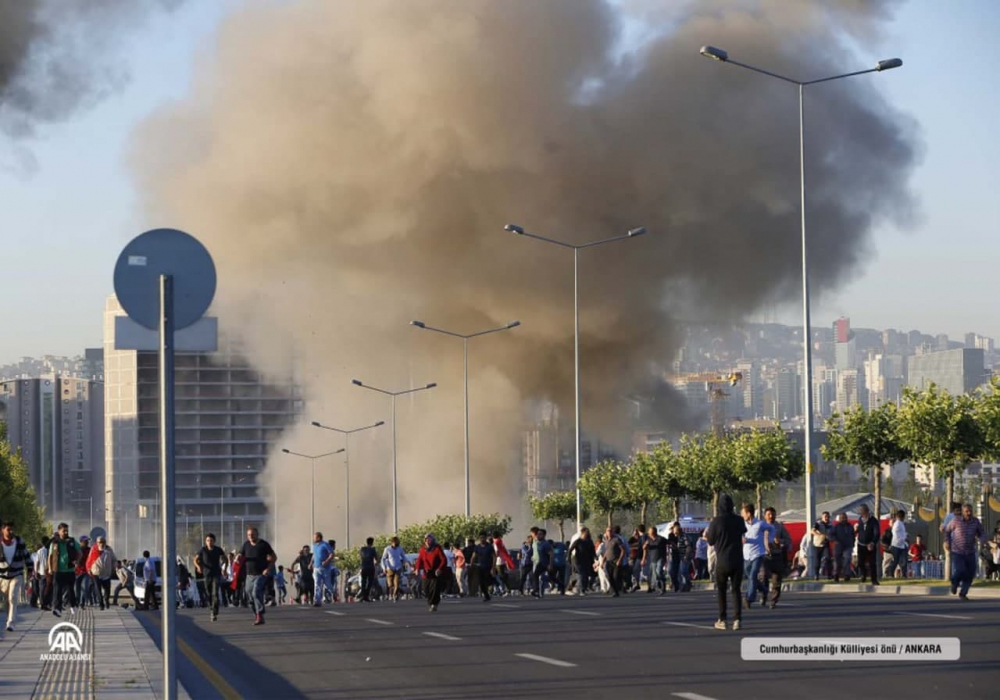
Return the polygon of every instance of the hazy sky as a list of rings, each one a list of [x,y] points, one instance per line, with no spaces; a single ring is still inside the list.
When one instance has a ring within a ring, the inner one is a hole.
[[[878,230],[870,259],[836,292],[814,301],[813,325],[825,325],[841,314],[850,316],[854,326],[944,332],[958,340],[969,330],[1000,338],[1000,323],[995,300],[1000,294],[1000,276],[995,272],[1000,258],[1000,203],[994,178],[995,164],[1000,158],[1000,141],[993,123],[1000,112],[1000,89],[993,70],[1000,56],[995,37],[1000,27],[1000,4],[991,0],[958,0],[949,4],[912,0],[899,9],[884,46],[892,47],[843,70],[863,68],[891,55],[904,58],[903,69],[855,78],[873,81],[892,103],[919,120],[926,153],[912,183],[922,203],[922,216],[910,230]],[[122,246],[139,232],[171,222],[145,221],[138,210],[125,159],[133,126],[162,103],[185,94],[198,53],[209,49],[218,19],[240,3],[228,2],[191,2],[134,33],[122,48],[132,78],[124,89],[67,122],[42,128],[35,138],[15,144],[0,135],[0,313],[0,365],[24,355],[72,355],[101,344],[101,314],[105,296],[112,291],[112,269]],[[762,311],[751,320],[772,319],[796,323],[800,308],[797,299]],[[15,148],[30,151],[34,167],[19,166]]]

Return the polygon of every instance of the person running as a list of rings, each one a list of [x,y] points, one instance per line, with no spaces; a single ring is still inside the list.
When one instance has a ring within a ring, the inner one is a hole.
[[[297,596],[297,602],[306,605],[313,602],[313,593],[315,589],[314,582],[314,576],[311,563],[313,557],[311,549],[309,545],[304,545],[301,549],[293,564],[293,570],[296,574],[296,578],[298,587]]]
[[[401,546],[399,538],[394,536],[383,550],[381,565],[386,578],[387,596],[395,602],[400,599],[401,580],[406,564],[405,552]]]
[[[584,596],[588,594],[593,576],[596,559],[596,549],[588,528],[584,527],[580,531],[580,536],[570,544],[569,554],[572,560],[575,561],[577,573],[577,588],[579,596]]]
[[[643,546],[645,542],[645,525],[641,525],[634,529],[632,535],[628,538],[627,542],[629,550],[628,561],[629,571],[632,581],[631,592],[639,591],[643,568],[642,564],[643,554]]]
[[[913,578],[924,578],[924,560],[926,548],[920,535],[916,535],[914,544],[911,545],[909,550],[910,564],[910,569],[913,573]]]
[[[360,548],[361,601],[366,602],[373,602],[372,597],[373,589],[378,586],[376,573],[379,563],[378,553],[374,547],[374,538],[369,536],[366,540],[366,545]]]
[[[520,593],[523,597],[526,585],[532,577],[532,553],[534,540],[533,533],[527,537],[520,550],[520,578],[519,587]]]
[[[974,517],[971,504],[963,504],[961,516],[952,519],[944,530],[945,540],[944,544],[945,550],[951,553],[952,572],[950,578],[952,596],[957,592],[962,600],[968,600],[968,591],[976,574],[977,564],[977,537],[981,544],[986,541],[984,528],[978,518]]]
[[[334,559],[334,549],[325,541],[321,532],[315,532],[308,566],[312,569],[312,579],[313,603],[314,607],[321,607],[327,588],[332,590],[331,571]]]
[[[666,540],[669,553],[669,575],[672,590],[675,594],[686,588],[686,582],[687,572],[685,571],[689,546],[689,542],[679,523],[673,522],[670,533]]]
[[[120,593],[123,588],[129,593],[134,605],[135,604],[134,581],[134,574],[126,562],[119,561],[116,573],[118,581],[112,595],[112,604],[118,607]]]
[[[855,538],[853,528],[849,522],[846,513],[840,512],[831,531],[830,538],[833,543],[834,554],[833,558],[834,572],[834,581],[838,582],[841,578],[848,582],[851,577],[851,564]]]
[[[658,591],[661,596],[666,594],[666,582],[664,570],[667,548],[667,540],[659,534],[655,526],[649,526],[647,537],[643,545],[643,553],[641,563],[642,567],[649,571],[647,593],[654,593]]]
[[[204,545],[195,556],[194,564],[196,571],[202,574],[210,609],[210,621],[215,622],[218,617],[220,596],[223,585],[222,570],[226,557],[225,551],[216,545],[216,539],[214,533],[209,533],[205,536]]]
[[[551,576],[561,596],[566,594],[566,585],[567,553],[568,549],[567,544],[561,541],[555,541],[549,540],[549,544],[552,552],[552,563],[550,568]]]
[[[516,567],[514,562],[504,543],[500,531],[493,532],[492,543],[498,557],[505,567],[510,571],[515,571]]]
[[[247,529],[247,541],[242,545],[243,568],[246,572],[244,590],[255,616],[254,625],[265,625],[265,610],[264,597],[265,575],[276,560],[276,556],[270,544],[259,538],[257,528],[252,527]]]
[[[287,585],[284,570],[284,566],[280,565],[279,564],[277,573],[275,576],[275,584],[277,588],[278,598],[278,605],[285,605],[287,598]]]
[[[496,552],[494,546],[487,541],[487,536],[485,532],[480,534],[479,539],[473,551],[470,576],[473,587],[477,588],[484,602],[488,602],[491,598],[490,593],[490,588],[496,569]]]
[[[48,549],[50,541],[50,537],[42,536],[41,547],[32,554],[32,586],[31,605],[41,610],[46,610],[50,607],[46,601],[49,596],[48,575]]]
[[[65,602],[69,603],[71,613],[75,615],[77,602],[75,591],[75,565],[81,556],[79,544],[69,534],[69,529],[67,523],[60,523],[50,543],[49,550],[48,570],[52,574],[53,582],[53,601],[52,612],[56,617],[60,617],[64,609]]]
[[[414,564],[415,574],[424,573],[423,588],[429,611],[436,612],[442,596],[448,585],[448,573],[447,560],[442,549],[437,543],[432,533],[427,533],[424,539],[424,544],[419,551],[417,558]]]
[[[767,507],[764,512],[764,520],[772,529],[764,562],[765,576],[769,584],[769,594],[764,597],[770,609],[774,609],[780,598],[782,583],[787,570],[789,551],[791,544],[791,539],[784,525],[776,520],[776,510],[772,507]]]
[[[700,581],[706,580],[709,576],[708,564],[709,554],[709,544],[706,536],[707,527],[701,533],[696,543],[695,548],[694,562],[695,568],[695,578]]]
[[[99,536],[95,542],[95,546],[92,548],[86,564],[86,570],[98,592],[100,611],[111,607],[111,580],[115,572],[117,560],[113,549],[107,545],[105,536]]]
[[[812,571],[814,580],[818,580],[826,571],[829,560],[829,536],[832,528],[830,512],[822,512],[820,520],[815,523],[811,531],[812,539]]]
[[[532,581],[535,588],[534,596],[537,598],[542,598],[544,594],[544,589],[546,582],[548,570],[552,559],[552,547],[546,537],[546,530],[538,528],[534,533],[534,541],[532,551],[532,561],[534,562],[532,572]]]
[[[74,579],[75,595],[77,599],[79,608],[82,610],[86,608],[90,602],[91,586],[92,581],[87,571],[86,564],[92,549],[88,535],[81,535],[79,539],[80,551],[80,558],[78,559],[74,569]]]
[[[867,572],[871,577],[871,585],[879,585],[878,576],[877,555],[879,543],[879,522],[873,518],[867,505],[862,504],[859,508],[859,519],[854,528],[856,538],[858,558],[858,571],[861,578],[861,583],[865,582]]]
[[[735,513],[733,499],[728,495],[723,495],[720,500],[718,514],[710,524],[707,537],[710,545],[714,546],[716,551],[716,561],[715,582],[719,613],[715,628],[724,631],[727,627],[727,588],[731,589],[735,605],[733,630],[739,630],[741,626],[741,587],[744,568],[742,542],[746,530],[745,521]]]
[[[761,576],[765,556],[768,552],[770,538],[773,534],[773,528],[765,522],[755,517],[755,506],[751,503],[744,503],[741,510],[741,515],[745,522],[746,532],[742,539],[743,543],[744,577],[748,583],[745,601],[748,611],[756,600],[758,589],[761,593],[761,606],[766,603],[768,595],[768,585],[767,579]]]
[[[24,583],[24,574],[26,566],[30,563],[30,554],[24,541],[18,536],[14,534],[14,521],[4,521],[0,527],[0,600],[6,600],[7,608],[7,623],[6,630],[13,633],[17,608],[21,595]]]
[[[625,565],[627,548],[622,542],[620,538],[615,536],[613,529],[609,527],[605,532],[604,545],[604,566],[610,587],[614,598],[620,597],[622,579],[621,567]]]
[[[149,551],[145,550],[143,553],[143,576],[145,585],[144,590],[143,610],[153,610],[158,609],[156,594],[157,589],[156,582],[156,568]]]
[[[909,546],[908,537],[905,522],[906,513],[903,509],[899,509],[895,514],[895,518],[891,526],[892,537],[890,545],[890,552],[892,556],[892,563],[890,571],[894,577],[898,567],[901,577],[906,578],[907,574]]]

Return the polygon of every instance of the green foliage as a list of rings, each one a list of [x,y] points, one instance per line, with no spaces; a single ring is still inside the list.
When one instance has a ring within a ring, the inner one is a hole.
[[[977,398],[975,415],[985,442],[982,457],[991,461],[1000,461],[1000,378],[993,377],[988,388],[979,391]]]
[[[625,466],[613,460],[604,460],[595,465],[581,476],[579,486],[584,501],[596,512],[606,516],[610,525],[614,512],[631,509],[635,504],[624,487],[625,477]]]
[[[0,423],[0,513],[5,520],[12,520],[15,524],[15,531],[32,549],[38,546],[42,537],[51,533],[52,527],[45,521],[43,509],[38,506],[34,492],[30,482],[28,468],[19,451],[14,451],[7,440],[6,423]]]
[[[871,411],[864,411],[860,406],[841,415],[836,413],[827,422],[827,444],[820,448],[824,458],[841,464],[857,466],[867,477],[884,464],[894,464],[909,457],[907,449],[901,444],[897,428],[900,417],[894,403],[886,403]]]
[[[552,492],[541,498],[533,497],[529,501],[534,518],[539,521],[553,520],[557,522],[560,532],[560,539],[565,540],[565,529],[564,524],[566,520],[576,521],[576,491],[557,491]],[[581,509],[581,519],[585,520],[590,515],[585,503]]]
[[[712,500],[713,512],[717,509],[718,496],[723,492],[737,489],[741,487],[734,470],[733,450],[733,438],[728,435],[706,434],[702,435],[682,435],[678,456],[683,464],[683,472],[690,497],[705,501]]]
[[[432,533],[439,544],[464,543],[467,538],[476,537],[483,532],[491,535],[498,532],[503,536],[511,531],[511,516],[497,513],[492,514],[479,514],[468,517],[461,515],[440,515],[428,521],[401,528],[397,535],[400,539],[400,543],[406,554],[417,553],[423,544],[424,535]],[[337,559],[341,570],[356,571],[360,566],[360,547],[363,543],[351,550],[343,549],[337,552]],[[388,545],[392,535],[382,534],[375,537],[374,546],[379,553]]]
[[[772,487],[780,481],[791,481],[797,479],[804,473],[805,465],[803,454],[792,446],[780,430],[759,430],[755,429],[740,434],[733,438],[731,448],[733,471],[736,483],[744,488],[748,486],[761,490]]]
[[[941,390],[932,384],[925,390],[919,392],[906,388],[898,417],[897,430],[899,444],[907,450],[914,461],[934,466],[939,476],[950,477],[987,452],[982,420],[976,420],[983,413],[980,402],[969,396],[951,396],[947,391]]]

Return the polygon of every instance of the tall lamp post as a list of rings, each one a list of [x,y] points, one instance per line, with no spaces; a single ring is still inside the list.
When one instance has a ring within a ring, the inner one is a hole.
[[[462,339],[464,352],[464,451],[465,469],[464,473],[465,483],[465,514],[467,518],[471,516],[470,460],[469,436],[468,343],[469,339],[514,328],[520,325],[520,321],[513,321],[501,327],[486,330],[470,334],[462,334],[429,326],[422,321],[414,320],[411,325],[423,329]]]
[[[575,396],[575,469],[576,507],[576,524],[578,532],[582,525],[582,500],[579,484],[581,473],[581,426],[579,353],[578,266],[578,255],[581,250],[636,237],[647,233],[646,227],[639,227],[629,230],[627,234],[580,245],[576,245],[530,233],[519,225],[507,224],[505,230],[520,235],[572,250],[574,270],[574,374]]]
[[[310,460],[311,464],[311,532],[316,532],[315,523],[315,463],[317,459],[341,453],[345,451],[344,447],[335,451],[314,455],[308,455],[296,452],[283,448],[281,452],[291,455]]]
[[[346,546],[350,549],[350,473],[349,450],[349,438],[351,434],[384,425],[384,421],[379,421],[375,424],[349,430],[342,429],[322,424],[317,421],[312,421],[313,426],[337,432],[345,436],[345,483],[346,481],[345,496],[346,505],[345,512],[345,530]]]
[[[391,396],[392,414],[392,478],[391,482],[392,490],[392,533],[398,533],[398,501],[397,478],[396,419],[396,397],[431,389],[436,387],[437,383],[430,383],[424,386],[406,390],[393,392],[368,385],[357,379],[353,379],[351,384],[386,395]]]
[[[806,196],[804,150],[804,88],[807,86],[900,67],[903,63],[901,59],[895,58],[880,61],[873,68],[806,81],[801,81],[733,60],[725,50],[710,46],[702,46],[700,54],[717,61],[734,65],[794,85],[798,87],[799,142],[800,170],[800,207],[802,275],[803,333],[803,357],[804,367],[803,392],[804,396],[803,409],[805,417],[804,432],[804,444],[806,464],[805,482],[806,490],[805,523],[814,523],[815,497],[813,489],[811,441],[814,417],[812,390],[812,357],[806,226]]]

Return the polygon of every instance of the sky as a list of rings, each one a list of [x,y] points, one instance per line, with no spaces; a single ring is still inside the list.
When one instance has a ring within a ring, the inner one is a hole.
[[[1000,253],[1000,208],[994,176],[1000,145],[993,123],[1000,112],[1000,88],[992,70],[1000,56],[994,37],[1000,29],[1000,4],[989,0],[958,0],[949,4],[912,0],[899,8],[882,46],[891,47],[886,55],[868,55],[862,46],[856,49],[863,65],[843,67],[847,72],[895,55],[905,60],[902,69],[852,79],[874,81],[876,88],[920,124],[924,153],[911,183],[922,208],[910,227],[877,229],[866,263],[847,276],[839,289],[813,299],[813,326],[827,325],[840,315],[850,316],[854,327],[916,329],[961,340],[967,331],[1000,338],[1000,320],[995,301],[1000,295],[1000,276],[995,273]],[[112,270],[123,245],[143,231],[171,223],[144,220],[126,161],[134,127],[160,105],[185,95],[200,52],[211,50],[215,26],[226,13],[239,6],[239,0],[192,2],[149,22],[125,41],[120,50],[131,77],[123,89],[66,122],[42,127],[34,137],[13,142],[0,135],[1,154],[0,175],[0,365],[24,356],[81,354],[84,348],[101,346],[103,300],[112,290]],[[747,321],[802,322],[799,298],[762,309]],[[27,152],[32,164],[18,166]],[[807,141],[823,135],[807,132]]]

